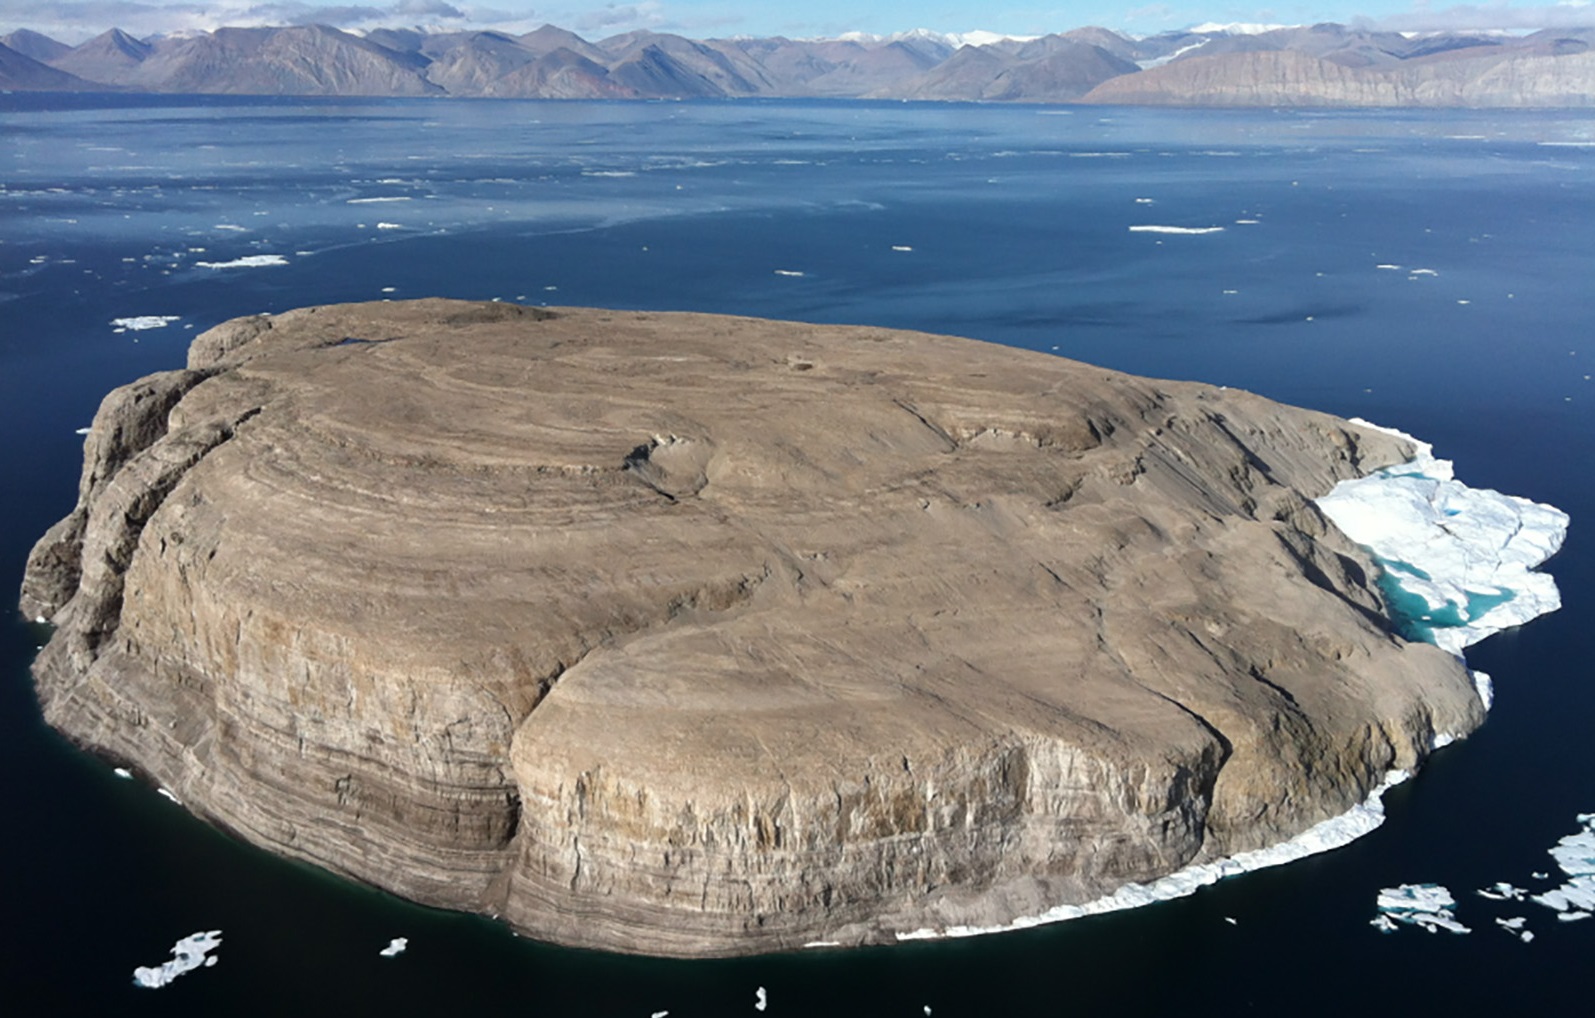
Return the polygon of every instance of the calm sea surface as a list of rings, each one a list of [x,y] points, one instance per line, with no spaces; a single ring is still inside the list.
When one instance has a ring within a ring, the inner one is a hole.
[[[1495,674],[1497,703],[1485,727],[1389,795],[1386,826],[1349,847],[1287,867],[1236,878],[1179,901],[1017,934],[875,949],[691,963],[617,957],[532,944],[485,920],[423,910],[241,846],[60,740],[40,723],[26,671],[40,633],[9,616],[0,625],[0,1012],[9,1015],[318,1015],[479,1013],[630,1018],[748,1015],[763,985],[772,1016],[903,1016],[1251,1014],[1336,1015],[1376,1008],[1527,1015],[1586,1011],[1595,922],[1560,923],[1540,905],[1485,902],[1472,889],[1555,869],[1545,851],[1595,807],[1595,570],[1589,537],[1595,488],[1595,116],[1587,113],[1235,112],[803,102],[640,103],[242,100],[0,96],[0,588],[15,590],[30,543],[73,503],[84,427],[108,388],[178,364],[196,332],[233,316],[315,303],[426,296],[721,312],[951,332],[1166,377],[1199,379],[1401,428],[1433,442],[1465,481],[1557,504],[1574,519],[1567,547],[1550,565],[1563,590],[1564,610],[1473,648],[1469,663]],[[1450,886],[1470,936],[1369,928],[1377,889],[1418,880]],[[178,937],[221,928],[220,962],[154,992],[131,986],[133,967],[161,963]],[[1533,943],[1504,934],[1493,919],[1527,915]],[[113,319],[175,315],[161,328],[118,331]],[[1224,229],[1198,235],[1130,230],[1144,225]],[[401,934],[411,949],[393,960],[376,951]],[[268,254],[275,265],[212,267]]]

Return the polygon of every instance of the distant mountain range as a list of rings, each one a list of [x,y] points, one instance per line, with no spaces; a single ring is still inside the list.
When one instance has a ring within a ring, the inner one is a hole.
[[[1595,106],[1595,29],[1547,30],[1524,36],[1476,34],[1407,35],[1324,24],[1258,31],[1211,27],[1134,39],[1095,26],[1021,41],[982,33],[960,37],[923,32],[804,41],[784,38],[698,40],[641,30],[592,42],[550,24],[524,35],[384,29],[358,35],[323,26],[218,29],[214,32],[138,39],[114,28],[74,48],[24,28],[0,37],[0,89],[294,95],[672,99],[758,96],[1241,106]]]

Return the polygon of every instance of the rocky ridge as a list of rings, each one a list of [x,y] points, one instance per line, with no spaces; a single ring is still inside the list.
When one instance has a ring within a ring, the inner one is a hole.
[[[690,957],[882,940],[924,927],[989,926],[1288,837],[1359,802],[1389,769],[1417,767],[1438,735],[1466,734],[1483,716],[1470,679],[1455,657],[1391,635],[1365,555],[1328,525],[1308,499],[1412,451],[1399,439],[1230,389],[1136,378],[1041,354],[922,334],[715,317],[432,301],[312,308],[227,322],[194,341],[186,368],[147,377],[108,395],[87,438],[78,506],[36,545],[22,589],[22,610],[56,626],[34,669],[45,718],[77,741],[138,770],[200,814],[256,843],[430,904],[495,914],[536,938],[616,950]]]

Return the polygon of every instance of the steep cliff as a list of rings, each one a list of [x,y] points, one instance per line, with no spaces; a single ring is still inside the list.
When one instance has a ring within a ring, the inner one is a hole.
[[[996,923],[1290,836],[1358,802],[1389,768],[1416,766],[1438,733],[1465,734],[1482,716],[1469,678],[1453,657],[1390,635],[1365,557],[1325,523],[1308,498],[1411,452],[1401,440],[1234,390],[1135,378],[1053,357],[942,336],[728,318],[423,301],[314,308],[229,322],[195,340],[187,368],[142,379],[107,396],[87,440],[79,506],[41,540],[28,566],[22,608],[57,627],[34,669],[46,719],[79,742],[136,767],[199,813],[254,842],[430,904],[495,913],[533,936],[584,946],[675,955],[729,954],[878,939],[928,926]]]

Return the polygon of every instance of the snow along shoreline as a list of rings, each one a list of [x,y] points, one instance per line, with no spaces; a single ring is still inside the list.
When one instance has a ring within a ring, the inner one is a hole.
[[[1550,575],[1531,571],[1561,548],[1568,524],[1567,514],[1553,507],[1486,489],[1473,489],[1454,479],[1451,461],[1434,458],[1431,445],[1398,431],[1353,418],[1352,424],[1404,438],[1418,450],[1410,462],[1338,484],[1316,504],[1349,537],[1370,550],[1385,573],[1383,588],[1393,610],[1409,616],[1419,602],[1428,607],[1421,617],[1404,618],[1424,637],[1461,658],[1461,649],[1503,629],[1560,608],[1560,595]],[[1129,883],[1107,896],[1078,905],[1063,905],[998,926],[929,928],[896,934],[901,941],[1006,932],[1180,898],[1224,878],[1293,861],[1343,846],[1377,828],[1384,821],[1383,793],[1412,776],[1407,770],[1391,770],[1364,801],[1278,845],[1184,868],[1147,884]],[[1487,711],[1491,705],[1490,677],[1474,671],[1475,685]],[[1445,733],[1436,736],[1436,749],[1455,740]]]

